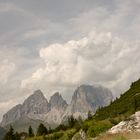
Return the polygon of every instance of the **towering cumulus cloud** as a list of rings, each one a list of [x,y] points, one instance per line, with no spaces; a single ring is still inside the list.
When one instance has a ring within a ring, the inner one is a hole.
[[[126,88],[126,85],[132,80],[138,77],[139,70],[140,64],[139,60],[140,58],[140,53],[139,49],[140,45],[140,42],[127,42],[111,35],[111,33],[103,33],[91,32],[89,35],[79,40],[71,40],[65,43],[61,44],[55,43],[57,44],[52,44],[48,46],[43,46],[40,52],[40,57],[45,63],[45,67],[39,68],[28,78],[22,81],[22,87],[41,85],[41,83],[45,83],[48,87],[52,86],[57,87],[67,87],[77,85],[84,83],[97,83],[102,84],[111,88],[115,91],[116,88],[121,91]],[[129,79],[127,84],[123,82],[128,80],[125,79]]]

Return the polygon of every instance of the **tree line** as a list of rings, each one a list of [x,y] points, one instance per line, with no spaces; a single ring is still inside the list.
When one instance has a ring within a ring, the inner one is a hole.
[[[14,131],[13,127],[11,125],[9,129],[9,130],[5,135],[3,139],[4,140],[18,140],[25,139],[27,137],[34,137],[35,135],[33,128],[30,126],[29,125],[28,132],[29,133],[23,132],[19,133]],[[41,123],[38,127],[36,135],[38,136],[47,135],[49,132],[50,134],[50,128],[49,130]]]
[[[14,131],[13,127],[11,125],[9,129],[9,130],[6,134],[3,140],[18,140],[25,139],[27,137],[41,136],[45,136],[45,135],[60,131],[60,130],[64,130],[64,131],[69,129],[71,128],[75,128],[77,131],[80,130],[80,129],[82,125],[83,121],[81,116],[80,115],[78,119],[75,119],[72,114],[71,116],[69,116],[67,120],[67,124],[61,124],[55,128],[53,129],[50,128],[52,127],[46,128],[41,122],[37,129],[37,132],[35,133],[32,127],[33,126],[29,126],[28,131],[28,133],[24,132],[19,133]],[[88,116],[87,120],[88,120],[92,119],[93,115],[92,115],[91,111],[88,112]]]

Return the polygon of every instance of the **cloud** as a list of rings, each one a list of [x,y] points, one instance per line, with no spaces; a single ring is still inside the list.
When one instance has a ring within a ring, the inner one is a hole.
[[[139,32],[135,32],[139,29],[140,19],[140,14],[139,16],[140,10],[139,8],[140,4],[137,0],[132,1],[130,0],[119,1],[121,0],[113,0],[112,3],[109,1],[105,2],[108,4],[103,3],[103,1],[101,2],[102,4],[88,10],[79,13],[79,15],[72,18],[68,20],[67,24],[71,24],[71,28],[69,29],[77,30],[73,33],[77,34],[82,33],[84,34],[89,32],[93,29],[95,29],[99,31],[100,32],[111,32],[113,35],[118,36],[122,38],[128,39],[128,41],[138,39],[140,36]]]
[[[25,39],[28,39],[38,37],[42,35],[46,34],[46,31],[42,29],[36,29],[38,30],[33,30],[29,31],[23,35]]]
[[[4,13],[2,14],[9,12],[9,13],[12,12],[16,12],[16,14],[20,14],[32,17],[33,16],[34,16],[32,13],[26,10],[24,10],[24,9],[19,7],[15,4],[10,2],[6,2],[4,3],[0,3],[0,13]]]
[[[114,0],[110,1],[98,0],[79,0],[66,2],[65,0],[60,0],[59,2],[43,0],[37,1],[33,0],[27,1],[20,1],[16,0],[12,1],[8,0],[0,3],[0,53],[0,68],[5,67],[4,70],[0,71],[0,82],[1,94],[0,102],[7,102],[14,99],[14,103],[11,103],[12,106],[23,101],[25,95],[26,97],[38,88],[42,90],[47,97],[48,97],[56,91],[60,91],[65,98],[69,100],[75,88],[81,84],[94,84],[96,83],[104,85],[111,89],[115,95],[117,95],[123,92],[129,87],[130,83],[140,77],[139,69],[140,65],[139,59],[140,53],[139,41],[140,35],[139,31],[140,19],[140,0]],[[10,108],[6,103],[5,112]],[[94,32],[88,34],[91,30],[97,30]],[[19,102],[17,98],[21,98]],[[0,118],[2,114],[0,112]]]
[[[10,77],[10,75],[11,77],[14,72],[15,72],[16,68],[16,65],[8,60],[4,59],[6,60],[3,60],[0,64],[0,84],[6,84],[8,80]]]
[[[78,85],[83,83],[102,84],[110,88],[115,92],[120,92],[124,90],[127,86],[126,82],[128,83],[138,78],[139,74],[138,70],[140,65],[139,58],[140,60],[140,42],[127,42],[117,37],[113,37],[111,33],[107,32],[108,33],[98,33],[94,31],[89,34],[88,36],[83,38],[79,40],[71,40],[65,43],[61,44],[57,43],[44,47],[40,50],[40,58],[45,62],[45,68],[40,67],[28,78],[22,81],[22,87],[34,87],[39,86],[44,83],[46,84],[47,88],[52,87],[70,87]]]

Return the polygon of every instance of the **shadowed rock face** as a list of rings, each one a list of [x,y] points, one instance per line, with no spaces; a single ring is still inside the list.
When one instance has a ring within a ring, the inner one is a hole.
[[[78,111],[83,112],[87,112],[87,110],[89,110],[93,112],[95,112],[98,107],[100,106],[104,106],[108,105],[113,98],[112,94],[108,89],[101,87],[96,87],[87,85],[83,85],[79,87],[75,92],[72,98],[71,104],[72,108],[72,111],[73,113]]]
[[[69,112],[71,112],[71,114],[72,114],[76,117],[80,116],[79,115],[83,117],[84,118],[85,118],[87,113],[89,110],[93,112],[94,114],[96,110],[101,106],[105,106],[109,104],[112,99],[113,101],[113,97],[111,91],[110,91],[106,88],[99,86],[83,85],[82,85],[76,89],[72,97],[71,103],[68,108],[67,113],[70,114]]]
[[[68,105],[66,101],[62,98],[61,94],[58,93],[60,92],[56,92],[53,96],[51,96],[49,103],[51,109],[56,108],[59,110],[60,109],[64,109],[65,110],[66,109]]]
[[[39,90],[37,90],[22,103],[24,104],[20,104],[14,107],[6,113],[3,117],[2,123],[1,124],[2,126],[6,126],[6,125],[21,119],[20,118],[28,117],[29,119],[40,120],[46,122],[50,124],[59,124],[66,118],[70,115],[73,115],[77,119],[80,115],[83,119],[87,117],[87,113],[90,109],[94,114],[96,110],[99,106],[104,106],[108,105],[113,98],[112,93],[106,88],[99,86],[82,85],[76,89],[72,97],[71,103],[68,105],[67,103],[57,91],[50,99],[48,103],[47,99],[44,96],[42,92]]]

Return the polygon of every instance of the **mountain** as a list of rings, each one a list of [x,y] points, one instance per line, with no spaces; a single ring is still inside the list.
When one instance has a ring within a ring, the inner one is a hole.
[[[53,96],[51,96],[49,103],[51,109],[56,108],[54,109],[62,110],[60,109],[65,110],[66,109],[68,105],[66,101],[62,98],[61,94],[58,93],[60,92],[56,92]]]
[[[80,116],[85,119],[89,110],[95,113],[96,110],[101,106],[105,106],[109,104],[113,98],[111,91],[110,91],[106,88],[100,86],[82,85],[76,89],[72,97],[71,103],[68,105],[66,101],[62,98],[61,94],[58,92],[51,96],[49,102],[47,100],[44,96],[42,92],[39,90],[37,90],[31,95],[21,104],[17,105],[10,110],[5,114],[3,115],[3,119],[1,123],[1,126],[7,127],[11,124],[20,130],[21,129],[23,130],[28,123],[29,125],[29,122],[33,122],[34,126],[36,126],[36,124],[34,124],[35,120],[37,120],[37,122],[43,122],[47,124],[48,125],[55,126],[59,124],[65,120],[68,116],[73,115],[76,119]]]
[[[3,119],[0,125],[3,126],[4,126],[11,123],[15,121],[21,117],[21,111],[22,105],[19,104],[19,105],[14,106],[13,108],[9,110],[6,114],[3,115]]]
[[[32,95],[25,100],[22,106],[22,116],[28,114],[38,114],[47,113],[49,110],[49,104],[46,98],[44,97],[43,93],[39,90],[36,91],[32,94],[34,95]]]
[[[82,85],[76,89],[72,97],[71,103],[70,103],[69,107],[68,107],[65,115],[71,114],[75,116],[76,118],[80,116],[84,118],[88,117],[87,116],[87,112],[90,111],[94,114],[99,107],[107,106],[113,99],[113,98],[112,94],[110,90],[104,87],[100,86],[84,85]]]
[[[140,111],[137,112],[129,117],[123,121],[122,121],[118,124],[110,129],[108,132],[112,134],[120,133],[124,133],[125,131],[125,133],[140,132]]]
[[[5,126],[16,121],[25,116],[29,117],[28,118],[41,120],[43,119],[43,115],[41,115],[41,114],[47,113],[49,109],[49,104],[46,98],[44,97],[43,93],[39,90],[36,91],[30,96],[26,99],[22,105],[21,104],[17,105],[11,109],[5,114],[3,115],[3,119],[1,123],[1,126]]]
[[[0,127],[0,140],[2,140],[5,134],[6,134],[6,130],[4,128]]]
[[[63,115],[65,111],[68,106],[67,102],[66,102],[58,92],[57,92],[52,96],[51,97],[49,102],[50,110],[47,114],[46,119],[45,117],[45,121],[50,123],[51,124],[60,124],[62,120]]]
[[[118,98],[117,98],[113,101],[107,106],[101,107],[97,109],[95,114],[93,116],[86,120],[81,122],[82,121],[75,121],[72,119],[73,120],[69,123],[72,123],[72,125],[60,125],[55,129],[51,131],[53,132],[49,135],[46,135],[46,138],[49,138],[51,134],[51,139],[55,139],[57,134],[58,138],[58,140],[66,139],[71,140],[69,139],[77,140],[84,139],[82,138],[88,137],[89,139],[95,137],[100,139],[101,140],[106,138],[107,139],[111,138],[114,139],[110,136],[112,136],[116,139],[123,138],[123,137],[115,137],[112,134],[114,133],[119,133],[119,135],[117,136],[121,136],[120,132],[134,132],[133,134],[137,134],[136,132],[140,133],[140,79],[135,82],[133,82],[128,90]],[[67,110],[75,112],[79,110],[79,105],[84,105],[88,104],[88,108],[90,105],[90,107],[94,104],[93,100],[92,96],[88,96],[91,95],[87,92],[92,90],[88,88],[86,89],[84,84],[75,90],[71,103],[68,106],[65,112],[68,113]],[[108,103],[108,92],[104,97],[104,103]],[[78,107],[74,108],[75,107],[71,108],[73,104],[77,105]],[[79,113],[80,112],[81,113],[83,111],[81,106]],[[108,132],[113,133],[110,135],[110,133],[108,138]],[[89,103],[85,102],[88,98]],[[38,140],[38,137],[33,138]],[[99,134],[104,133],[103,136]],[[96,103],[100,102],[100,100],[97,101],[99,102],[95,102]],[[84,92],[86,91],[86,94]],[[96,93],[94,93],[90,94],[94,94]],[[81,89],[82,86],[82,91]],[[83,89],[84,86],[84,91]]]

